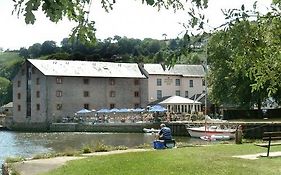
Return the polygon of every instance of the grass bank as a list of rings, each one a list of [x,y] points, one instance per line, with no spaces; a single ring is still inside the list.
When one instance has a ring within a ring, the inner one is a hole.
[[[261,158],[257,160],[250,160],[235,158],[231,157],[235,155],[251,154],[263,152],[267,152],[265,148],[258,147],[251,144],[234,145],[226,144],[221,144],[217,145],[196,147],[188,147],[175,149],[128,153],[103,156],[96,156],[84,159],[72,161],[61,167],[44,175],[60,175],[64,174],[71,175],[90,175],[94,174],[111,175],[172,175],[203,175],[207,174],[210,175],[215,174],[222,175],[227,174],[236,175],[253,174],[274,175],[281,174],[281,157],[275,158]],[[272,151],[281,151],[281,146],[272,147]]]

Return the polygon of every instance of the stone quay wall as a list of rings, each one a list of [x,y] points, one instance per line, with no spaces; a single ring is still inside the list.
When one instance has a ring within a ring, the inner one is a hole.
[[[48,125],[41,123],[20,123],[14,124],[8,129],[16,131],[41,132],[109,132],[132,133],[142,133],[144,128],[153,128],[158,129],[160,124],[159,122],[157,123],[100,123],[96,124],[76,123],[53,123]],[[263,131],[281,131],[281,120],[279,123],[278,121],[272,122],[262,121],[264,122],[228,122],[223,125],[231,126],[232,128],[236,128],[241,125],[243,132],[243,137],[251,139],[258,139],[262,138]],[[165,124],[170,127],[174,136],[189,136],[189,135],[185,127],[204,126],[205,122],[199,121],[201,122],[193,122],[170,122]],[[214,123],[208,123],[208,125],[219,125],[222,123],[218,123],[212,122]]]

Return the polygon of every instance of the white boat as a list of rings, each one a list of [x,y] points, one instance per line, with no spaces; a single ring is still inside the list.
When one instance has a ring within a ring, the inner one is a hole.
[[[226,140],[235,138],[235,135],[236,129],[225,128],[221,128],[217,126],[203,126],[199,127],[195,127],[187,128],[187,130],[191,137],[200,138],[204,140]]]
[[[143,128],[143,131],[146,133],[157,133],[161,130],[160,129],[156,129],[152,128],[148,129],[150,128]]]

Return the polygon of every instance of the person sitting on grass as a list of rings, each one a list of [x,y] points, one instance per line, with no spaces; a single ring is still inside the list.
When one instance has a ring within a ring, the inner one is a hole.
[[[160,126],[160,130],[158,134],[159,140],[172,140],[172,138],[171,129],[164,124],[161,124]]]

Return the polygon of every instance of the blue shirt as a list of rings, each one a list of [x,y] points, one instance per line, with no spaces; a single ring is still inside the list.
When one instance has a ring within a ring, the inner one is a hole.
[[[172,139],[171,130],[169,127],[165,127],[161,128],[161,129],[159,133],[160,137],[159,139],[170,140]]]

